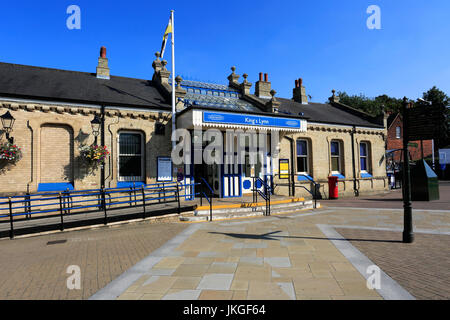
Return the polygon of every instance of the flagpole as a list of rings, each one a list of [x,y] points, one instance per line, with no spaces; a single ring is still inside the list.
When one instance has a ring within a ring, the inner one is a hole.
[[[172,50],[172,132],[175,132],[176,128],[176,119],[175,117],[176,111],[175,102],[176,104],[175,97],[175,61],[174,40],[174,10],[171,10],[171,16],[172,32],[171,36]],[[174,149],[176,145],[176,141],[172,141],[172,149]]]

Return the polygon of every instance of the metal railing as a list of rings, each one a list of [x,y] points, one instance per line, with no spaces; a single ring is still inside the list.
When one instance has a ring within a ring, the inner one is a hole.
[[[210,216],[209,222],[210,221],[211,223],[212,219],[212,212],[213,200],[214,192],[212,188],[206,180],[202,177],[201,178],[201,182],[196,184],[203,186],[204,186],[209,189],[209,198],[208,195],[204,192],[204,188],[201,187],[199,192],[195,195],[200,195],[200,205],[202,205],[203,201],[203,197],[205,197],[209,204]]]
[[[147,207],[156,204],[177,202],[177,213],[181,214],[181,209],[180,196],[196,196],[187,193],[187,187],[193,184],[182,184],[178,182],[167,182],[137,186],[117,188],[109,188],[85,190],[41,193],[7,197],[0,197],[0,223],[10,223],[9,237],[14,239],[14,222],[32,219],[40,219],[45,218],[60,217],[60,230],[64,230],[65,218],[76,214],[96,213],[103,212],[104,216],[103,221],[105,225],[108,223],[108,211],[133,207],[143,207],[142,218],[144,219],[148,217]]]
[[[257,199],[258,193],[265,201],[266,207],[265,216],[270,216],[270,205],[271,207],[270,198],[271,194],[273,191],[272,187],[265,182],[264,180],[259,177],[252,177],[253,181],[253,203],[257,203]],[[260,189],[261,185],[263,188],[263,193]],[[257,185],[258,181],[260,184],[259,188]]]
[[[318,208],[317,207],[317,205],[318,193],[320,196],[320,187],[321,185],[308,176],[303,174],[289,174],[289,179],[287,184],[279,183],[274,185],[277,186],[287,186],[291,188],[289,193],[290,193],[291,196],[291,190],[292,188],[292,196],[296,197],[295,196],[295,188],[297,187],[305,189],[312,197],[314,201],[314,209]],[[301,176],[305,178],[310,182],[313,184],[313,189],[309,190],[308,188],[301,184],[297,184],[294,178],[299,176]],[[281,175],[276,173],[274,177],[279,176]],[[282,174],[285,175],[287,174]]]

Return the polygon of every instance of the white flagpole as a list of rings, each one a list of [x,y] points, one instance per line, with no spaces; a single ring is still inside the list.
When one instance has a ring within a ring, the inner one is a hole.
[[[171,36],[172,50],[172,132],[175,132],[176,128],[176,120],[175,118],[176,110],[175,103],[176,105],[175,96],[175,61],[174,40],[174,10],[171,10],[171,16],[172,32]],[[176,145],[176,141],[172,141],[172,148],[174,149]]]

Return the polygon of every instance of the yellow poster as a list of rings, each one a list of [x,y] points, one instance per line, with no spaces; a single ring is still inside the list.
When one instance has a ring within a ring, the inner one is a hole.
[[[280,159],[279,165],[280,179],[289,179],[289,160],[287,159]]]

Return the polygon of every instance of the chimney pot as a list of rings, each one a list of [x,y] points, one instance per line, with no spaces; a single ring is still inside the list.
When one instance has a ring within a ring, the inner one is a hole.
[[[304,104],[308,104],[308,100],[305,89],[303,86],[303,79],[301,78],[295,80],[295,87],[293,90],[293,100],[299,103]]]
[[[108,66],[108,60],[106,57],[106,49],[103,45],[100,50],[100,56],[98,59],[98,64],[96,70],[96,77],[102,79],[110,79],[110,70]]]
[[[106,47],[102,46],[100,50],[100,57],[105,58],[106,58]]]
[[[270,98],[271,84],[268,80],[268,74],[264,72],[264,78],[262,72],[260,72],[259,75],[259,80],[255,85],[255,95],[260,98]]]

